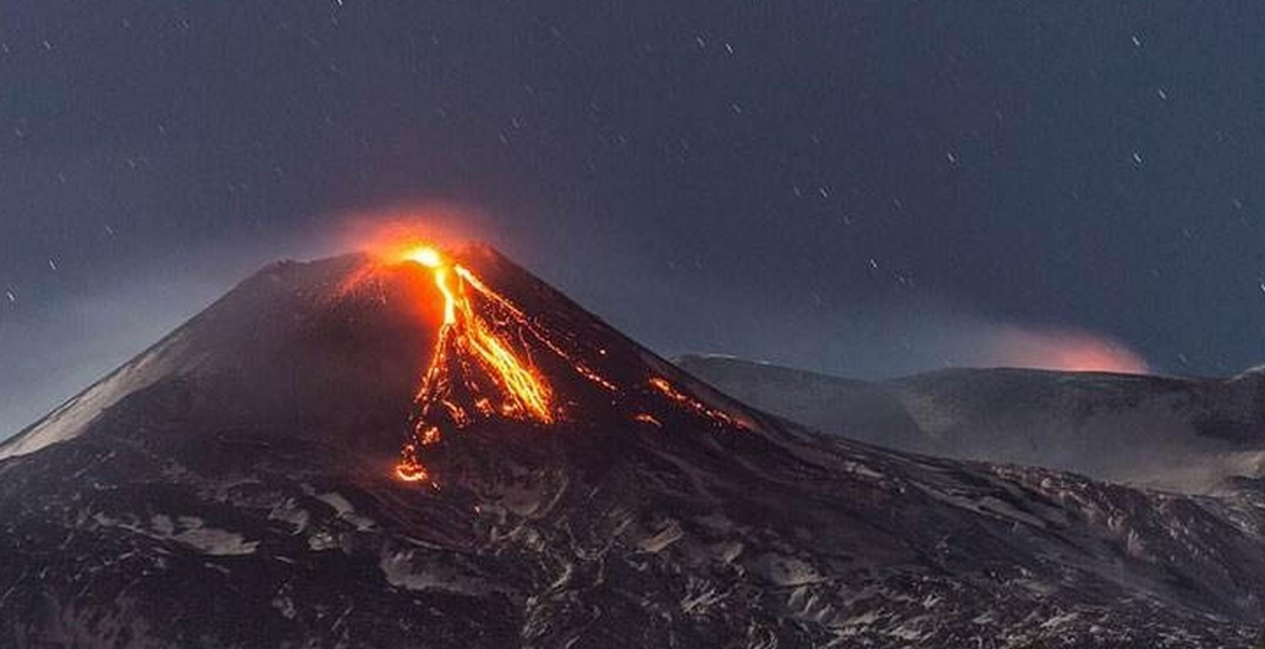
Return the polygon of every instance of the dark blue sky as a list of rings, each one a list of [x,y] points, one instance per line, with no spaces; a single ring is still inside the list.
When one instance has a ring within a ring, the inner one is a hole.
[[[0,437],[136,351],[270,258],[322,254],[348,214],[444,200],[482,213],[467,226],[660,352],[721,351],[858,376],[892,375],[947,365],[996,363],[989,341],[1006,327],[1083,329],[1130,345],[1160,372],[1230,373],[1265,360],[1258,324],[1265,316],[1265,66],[1265,10],[1256,2],[1120,2],[1079,4],[999,1],[483,2],[90,2],[11,0],[0,21]]]

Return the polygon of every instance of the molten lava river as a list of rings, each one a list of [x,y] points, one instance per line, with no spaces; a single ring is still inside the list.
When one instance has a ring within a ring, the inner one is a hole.
[[[416,417],[413,441],[404,447],[396,472],[402,480],[429,483],[431,475],[418,456],[419,447],[439,443],[446,427],[466,427],[476,418],[496,415],[548,424],[553,423],[556,417],[551,388],[540,372],[517,354],[498,330],[506,328],[505,324],[494,325],[474,307],[477,299],[502,322],[522,332],[544,338],[521,311],[478,279],[470,270],[447,259],[434,247],[419,247],[406,253],[403,260],[417,263],[431,270],[435,284],[444,300],[443,318],[432,357],[416,397]]]
[[[416,263],[428,271],[443,300],[443,315],[432,354],[415,397],[411,439],[403,448],[395,472],[399,480],[437,485],[431,472],[422,460],[422,449],[440,443],[446,434],[482,420],[499,417],[542,425],[554,424],[564,416],[554,389],[542,371],[528,358],[529,341],[564,361],[573,371],[604,392],[615,396],[622,390],[581,361],[581,353],[570,353],[556,341],[567,339],[553,334],[478,278],[474,273],[432,246],[416,246],[390,258],[397,263]],[[641,390],[649,394],[656,393],[670,405],[707,418],[718,424],[748,428],[745,422],[711,408],[679,390],[662,377],[648,376]],[[647,413],[630,414],[630,420],[662,428],[660,420]]]

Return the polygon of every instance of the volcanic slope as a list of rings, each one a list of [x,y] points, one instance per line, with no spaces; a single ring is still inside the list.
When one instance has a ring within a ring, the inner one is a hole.
[[[450,249],[435,269],[421,263],[356,256],[267,267],[148,351],[0,448],[0,644],[7,647],[559,647],[1250,647],[1265,642],[1265,516],[1251,489],[1231,498],[1188,497],[1100,484],[1075,475],[907,455],[812,432],[734,402],[640,347],[488,247]],[[446,310],[437,267],[472,278],[446,287],[468,298],[471,318],[445,343]],[[544,411],[517,397],[506,376],[537,380]],[[426,387],[438,350],[451,350],[441,374],[448,388]]]

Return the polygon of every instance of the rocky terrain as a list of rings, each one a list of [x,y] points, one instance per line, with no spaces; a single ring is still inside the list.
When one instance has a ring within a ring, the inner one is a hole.
[[[0,447],[0,644],[12,647],[246,648],[261,647],[503,648],[712,647],[1253,647],[1265,642],[1265,503],[1251,479],[1216,497],[1148,491],[1060,472],[909,454],[811,430],[733,400],[634,343],[491,249],[473,246],[451,253],[556,344],[522,334],[515,346],[550,385],[561,413],[548,425],[493,415],[448,434],[425,452],[432,482],[403,482],[395,473],[400,447],[412,438],[418,386],[444,315],[434,302],[417,299],[420,267],[379,267],[361,256],[267,267],[156,346]],[[903,435],[927,434],[925,415],[895,398],[882,406],[908,415]]]

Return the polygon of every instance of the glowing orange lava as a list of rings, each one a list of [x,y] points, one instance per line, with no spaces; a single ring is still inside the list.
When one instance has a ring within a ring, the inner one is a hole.
[[[416,397],[418,412],[414,432],[414,441],[404,448],[395,473],[405,481],[429,482],[431,474],[417,457],[419,448],[441,442],[443,423],[463,428],[476,417],[497,415],[549,424],[556,420],[551,388],[541,373],[516,353],[513,347],[498,330],[506,327],[503,322],[493,324],[476,309],[475,300],[491,305],[505,320],[521,329],[533,327],[521,311],[478,279],[471,271],[447,259],[434,247],[420,245],[401,254],[401,261],[416,263],[431,270],[436,287],[444,298],[444,321],[438,333],[435,349]]]
[[[415,396],[412,437],[404,447],[394,473],[401,480],[439,488],[434,471],[421,460],[425,449],[442,443],[448,435],[478,422],[500,417],[543,425],[555,424],[564,414],[550,381],[528,355],[533,350],[554,361],[559,361],[608,396],[612,405],[621,409],[621,388],[594,369],[604,364],[608,350],[590,346],[570,335],[550,328],[548,319],[530,317],[514,303],[491,288],[472,271],[436,247],[412,241],[406,245],[395,243],[384,246],[383,260],[389,264],[412,263],[425,270],[443,302],[443,318],[436,336],[434,349]],[[665,398],[671,406],[710,420],[717,425],[754,431],[753,424],[740,415],[732,415],[702,403],[691,388],[682,389],[661,376],[648,375],[646,379],[656,398]],[[657,428],[664,428],[663,410],[654,410],[659,416],[643,411],[625,411],[630,420]],[[368,280],[373,271],[357,274],[346,286],[353,287]],[[634,397],[646,394],[645,389],[630,391]]]
[[[662,428],[662,423],[654,416],[648,413],[639,413],[634,416],[634,420],[646,424],[651,425],[658,428]]]

